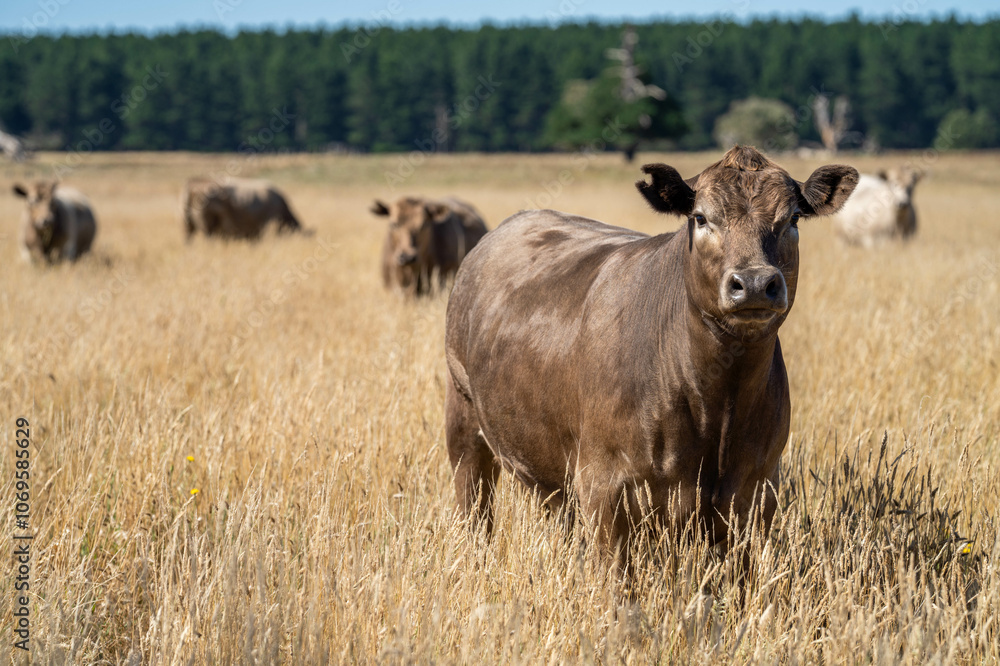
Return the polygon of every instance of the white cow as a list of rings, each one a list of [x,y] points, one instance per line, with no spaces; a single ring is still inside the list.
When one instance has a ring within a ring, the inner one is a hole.
[[[862,174],[854,192],[835,219],[835,226],[840,237],[847,243],[870,248],[888,241],[909,238],[916,232],[917,223],[912,198],[914,187],[922,176],[921,171],[906,166],[889,170],[881,170],[874,175]]]

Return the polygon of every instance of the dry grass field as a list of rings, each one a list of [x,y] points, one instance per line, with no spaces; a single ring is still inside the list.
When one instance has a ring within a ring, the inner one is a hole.
[[[376,264],[385,225],[366,212],[371,200],[410,193],[460,196],[476,204],[491,227],[532,202],[655,233],[676,229],[679,219],[654,216],[632,186],[642,161],[666,161],[692,176],[719,154],[645,155],[626,166],[618,155],[430,157],[391,192],[384,174],[398,170],[400,156],[241,156],[127,153],[89,156],[64,179],[91,196],[100,226],[93,253],[77,264],[44,269],[21,263],[17,246],[22,201],[9,194],[12,182],[48,174],[65,156],[45,153],[28,165],[0,167],[0,409],[3,426],[0,551],[13,562],[15,419],[28,418],[31,432],[31,661],[35,663],[708,663],[1000,663],[1000,154],[843,156],[863,171],[910,160],[931,172],[916,192],[920,229],[909,245],[868,252],[839,246],[828,219],[801,223],[801,271],[796,305],[780,333],[793,396],[792,433],[783,457],[779,512],[770,535],[748,537],[754,560],[752,580],[741,603],[731,561],[699,544],[646,543],[630,603],[578,524],[571,534],[506,474],[497,497],[497,533],[490,544],[457,521],[443,432],[445,296],[414,303],[383,290]],[[241,174],[270,177],[282,188],[313,237],[266,238],[261,243],[183,242],[178,200],[186,176],[220,171],[230,164]],[[0,585],[0,621],[6,653],[25,661],[13,648],[14,564],[5,564]],[[778,161],[800,180],[825,161],[786,157]],[[572,179],[549,201],[544,196],[564,169]]]

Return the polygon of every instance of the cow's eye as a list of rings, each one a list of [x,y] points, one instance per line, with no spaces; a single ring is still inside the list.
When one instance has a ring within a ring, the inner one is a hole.
[[[692,217],[699,228],[704,227],[707,223],[706,219],[703,215],[697,214]]]
[[[790,219],[790,225],[797,228],[797,225],[801,217],[801,213],[794,213]]]

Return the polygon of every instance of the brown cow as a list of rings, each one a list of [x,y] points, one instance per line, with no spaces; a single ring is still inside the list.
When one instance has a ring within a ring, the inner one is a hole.
[[[391,207],[376,199],[370,210],[374,215],[390,217],[390,225],[383,247],[381,263],[383,281],[387,287],[398,286],[405,292],[417,295],[430,293],[433,273],[437,271],[440,287],[444,287],[448,279],[454,275],[465,256],[488,231],[478,212],[469,204],[453,198],[434,200],[418,197],[402,197]]]
[[[26,261],[53,263],[63,259],[74,261],[90,249],[96,234],[96,221],[89,202],[85,196],[75,189],[64,186],[55,181],[39,181],[31,185],[14,184],[13,193],[26,199],[27,206],[22,227],[21,247],[22,255]]]
[[[273,220],[277,222],[279,232],[302,230],[301,224],[291,211],[283,194],[270,181],[259,179],[229,178],[221,182],[203,176],[189,179],[182,195],[182,207],[187,240],[189,241],[198,230],[205,235],[232,238],[259,238],[267,224]]]
[[[552,210],[521,211],[488,235],[459,269],[446,314],[446,435],[460,509],[485,520],[491,530],[493,489],[502,467],[558,506],[571,484],[585,516],[596,520],[607,551],[625,553],[635,524],[651,511],[661,525],[679,527],[695,515],[714,543],[725,540],[731,509],[744,525],[755,506],[768,524],[774,510],[779,458],[788,438],[790,406],[788,385],[777,332],[794,302],[798,273],[798,223],[801,217],[834,213],[857,184],[857,170],[843,165],[824,166],[802,184],[751,147],[734,147],[721,160],[685,182],[674,168],[658,163],[642,167],[653,179],[636,185],[655,210],[688,218],[679,231],[652,236]]]

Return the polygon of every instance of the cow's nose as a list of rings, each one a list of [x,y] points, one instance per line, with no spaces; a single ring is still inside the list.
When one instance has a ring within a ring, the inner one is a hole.
[[[728,274],[723,282],[722,299],[725,309],[731,311],[761,309],[783,312],[787,309],[787,287],[782,273],[776,269],[769,267],[768,268],[733,271]]]

